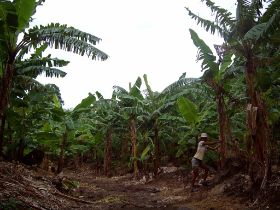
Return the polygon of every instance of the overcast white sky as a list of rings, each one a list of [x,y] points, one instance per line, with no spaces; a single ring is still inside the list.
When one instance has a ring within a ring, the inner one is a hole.
[[[197,50],[193,44],[189,34],[189,28],[193,29],[211,46],[215,43],[221,43],[220,39],[204,32],[188,15],[185,7],[189,7],[198,14],[202,16],[211,14],[205,5],[201,4],[200,0],[81,0],[77,1],[71,0],[46,0],[45,4],[37,9],[36,18],[33,24],[39,24],[43,25],[53,22],[57,22],[71,26],[90,33],[103,39],[96,47],[107,53],[110,57],[105,61],[95,61],[88,58],[61,51],[53,50],[49,52],[55,57],[63,58],[70,61],[70,64],[62,69],[67,73],[66,77],[59,79],[54,78],[48,79],[41,77],[38,80],[43,83],[53,83],[59,86],[65,104],[65,108],[70,108],[76,105],[91,92],[100,91],[106,98],[110,98],[113,90],[112,87],[115,85],[128,89],[129,82],[135,82],[138,76],[148,75],[148,79],[151,86],[154,91],[160,91],[179,78],[182,73],[186,72],[188,77],[201,77],[200,64],[196,62],[196,56]],[[234,8],[232,0],[216,0],[219,5],[223,5],[227,4],[229,9]]]

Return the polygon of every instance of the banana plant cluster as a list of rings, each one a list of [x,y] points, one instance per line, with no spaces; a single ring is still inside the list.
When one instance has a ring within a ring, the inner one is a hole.
[[[43,85],[36,81],[36,77],[43,73],[49,77],[63,77],[67,74],[59,68],[66,66],[69,62],[45,54],[45,50],[49,47],[68,51],[95,59],[106,60],[108,56],[94,46],[101,40],[100,38],[66,25],[53,23],[46,26],[28,27],[36,8],[44,1],[23,0],[7,1],[0,1],[0,88],[0,153],[9,159],[21,160],[24,155],[34,149],[39,149],[50,155],[57,164],[57,173],[61,172],[68,161],[73,161],[80,164],[86,159],[94,162],[96,167],[102,168],[105,175],[109,176],[120,167],[125,171],[133,171],[136,178],[144,171],[153,171],[157,176],[161,165],[170,161],[176,161],[188,165],[194,153],[199,134],[206,131],[212,139],[220,139],[222,143],[219,156],[211,154],[206,157],[207,161],[220,159],[221,167],[224,166],[226,158],[243,152],[248,159],[259,164],[264,174],[268,173],[270,158],[274,152],[280,149],[277,139],[279,139],[280,100],[279,89],[279,1],[270,1],[262,15],[261,8],[263,1],[237,0],[237,15],[233,15],[210,0],[202,0],[215,16],[213,21],[200,17],[187,8],[188,14],[207,30],[213,34],[217,33],[225,39],[223,44],[214,46],[215,52],[199,36],[194,30],[190,29],[191,40],[198,49],[198,58],[204,75],[200,78],[188,78],[185,72],[174,82],[160,92],[153,91],[149,83],[147,74],[140,77],[126,89],[119,86],[114,86],[111,99],[106,99],[98,91],[91,93],[74,108],[69,110],[63,109],[63,101],[58,87],[54,85]],[[272,142],[278,146],[270,151]]]
[[[218,33],[224,40],[224,44],[216,47],[218,59],[200,37],[190,28],[191,37],[199,52],[198,58],[202,63],[202,71],[204,71],[204,81],[215,90],[216,94],[218,114],[222,111],[226,113],[225,117],[219,116],[220,123],[228,124],[230,129],[225,129],[224,132],[228,133],[230,141],[225,141],[224,146],[230,145],[231,149],[236,146],[232,140],[231,123],[229,122],[235,121],[235,129],[239,129],[235,134],[243,130],[243,138],[239,140],[240,144],[246,145],[247,156],[252,164],[257,162],[261,167],[263,179],[261,189],[265,186],[270,166],[272,156],[271,143],[276,140],[275,136],[270,134],[275,125],[279,124],[279,97],[276,93],[279,88],[278,80],[279,78],[279,33],[280,29],[279,12],[280,6],[279,1],[262,1],[238,0],[236,6],[236,15],[234,16],[225,9],[218,6],[211,0],[202,0],[211,11],[215,18],[214,20],[208,20],[196,15],[188,8],[189,15],[194,19],[206,30],[213,34]],[[236,126],[236,118],[243,119],[243,126]],[[243,94],[239,91],[233,90],[236,84],[240,84]],[[223,138],[223,129],[220,125],[220,138]],[[251,176],[252,182],[255,183],[255,177]],[[233,103],[239,107],[232,107]],[[239,108],[243,105],[243,111]],[[229,106],[232,110],[226,110]],[[224,158],[227,153],[224,151]]]
[[[0,153],[2,154],[3,137],[6,124],[5,124],[7,108],[10,106],[10,96],[14,87],[25,89],[17,85],[24,83],[25,86],[29,85],[29,87],[34,84],[36,77],[43,72],[49,77],[56,76],[64,77],[66,73],[56,68],[67,65],[68,62],[50,56],[43,57],[42,52],[48,47],[52,47],[75,53],[81,55],[86,55],[92,59],[97,59],[106,60],[109,56],[94,46],[102,39],[69,26],[56,23],[50,24],[46,26],[36,26],[29,29],[29,25],[32,20],[32,16],[36,13],[36,7],[43,5],[44,0],[14,0],[12,1],[4,0],[0,2],[0,90],[0,121],[1,125],[0,138]],[[36,52],[31,54],[32,49]]]

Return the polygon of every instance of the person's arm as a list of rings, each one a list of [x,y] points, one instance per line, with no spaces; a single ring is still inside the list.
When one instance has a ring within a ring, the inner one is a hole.
[[[221,141],[215,141],[211,142],[203,142],[203,145],[207,145],[207,146],[211,145],[215,145],[216,144],[221,143]]]
[[[219,146],[218,144],[217,146],[213,147],[207,145],[207,148],[211,150],[217,150]]]

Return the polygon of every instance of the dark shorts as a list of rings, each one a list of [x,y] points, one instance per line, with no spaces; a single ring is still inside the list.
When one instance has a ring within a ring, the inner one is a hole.
[[[192,168],[200,167],[202,165],[202,161],[198,159],[193,157],[191,163],[192,161]]]

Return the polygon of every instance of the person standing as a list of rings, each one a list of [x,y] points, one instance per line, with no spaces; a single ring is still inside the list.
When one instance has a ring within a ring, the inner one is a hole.
[[[208,137],[207,133],[201,133],[196,153],[192,159],[192,175],[191,188],[191,192],[195,191],[194,190],[195,182],[199,174],[199,168],[201,168],[204,170],[203,181],[205,183],[209,171],[209,167],[203,163],[203,159],[206,151],[208,150],[206,149],[215,150],[217,149],[219,145],[218,145],[215,147],[211,147],[211,145],[214,145],[219,143],[222,141],[208,142]]]

